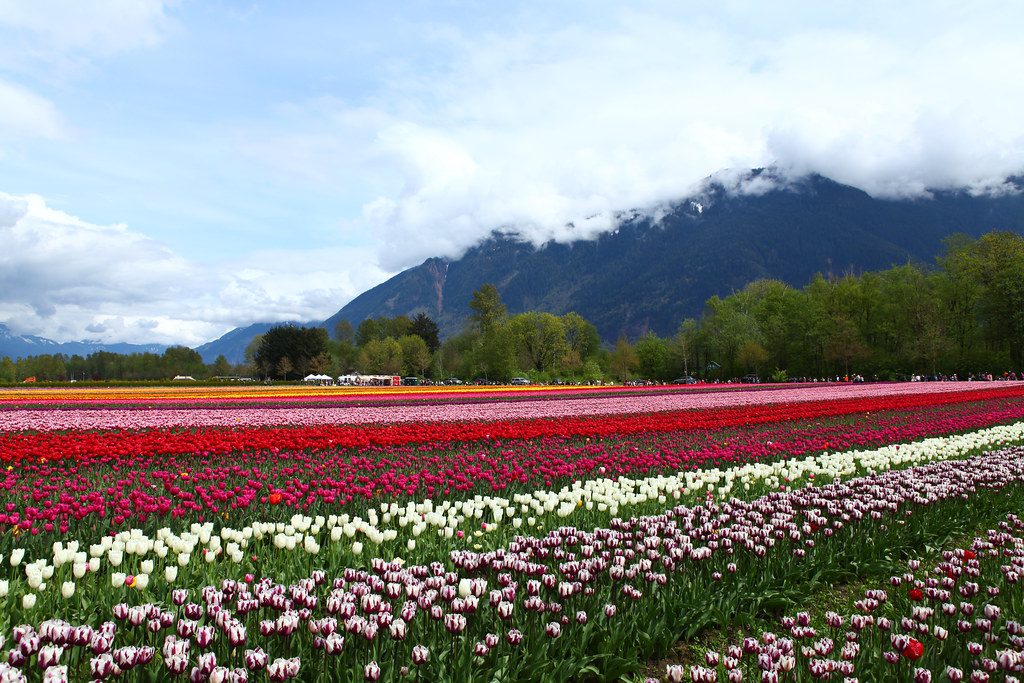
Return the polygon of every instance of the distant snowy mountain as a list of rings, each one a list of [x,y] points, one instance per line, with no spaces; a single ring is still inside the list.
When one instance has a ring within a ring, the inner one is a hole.
[[[106,343],[91,341],[58,342],[42,337],[31,335],[15,335],[5,324],[0,324],[0,357],[6,356],[16,360],[23,357],[47,354],[57,354],[86,356],[97,351],[105,351],[122,354],[141,353],[151,353],[162,354],[167,347],[159,344],[147,344],[143,345],[123,343]]]

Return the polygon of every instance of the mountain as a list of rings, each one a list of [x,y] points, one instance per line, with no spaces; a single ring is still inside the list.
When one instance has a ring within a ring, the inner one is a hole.
[[[607,343],[624,334],[634,337],[648,330],[664,335],[673,333],[683,318],[699,316],[708,297],[726,295],[759,278],[773,278],[803,287],[816,273],[837,274],[881,269],[908,262],[931,263],[943,251],[942,239],[958,231],[974,236],[996,229],[1024,232],[1024,178],[1009,178],[1002,193],[978,195],[965,191],[935,191],[927,197],[900,199],[874,198],[865,192],[815,174],[790,180],[768,168],[728,179],[711,177],[697,194],[655,211],[635,211],[619,215],[619,228],[594,240],[534,246],[510,234],[495,233],[456,259],[430,258],[356,297],[321,324],[331,331],[342,318],[357,326],[364,318],[425,312],[437,322],[444,337],[458,332],[466,322],[471,294],[484,283],[494,283],[511,313],[540,309],[558,314],[574,310],[593,322]],[[210,362],[221,352],[232,362],[242,362],[245,345],[274,322],[237,329],[197,350]]]
[[[219,355],[223,355],[232,363],[242,363],[245,359],[245,351],[253,338],[268,331],[272,327],[287,323],[275,322],[253,323],[246,327],[234,329],[217,339],[197,347],[195,349],[202,357],[205,363],[213,363]],[[303,322],[301,323],[288,323],[303,327],[317,326],[319,322]]]
[[[147,344],[143,345],[123,343],[106,343],[91,341],[57,342],[46,338],[30,335],[15,335],[6,325],[0,324],[0,357],[6,356],[16,360],[23,357],[47,354],[57,354],[86,356],[97,351],[106,351],[120,354],[143,353],[151,353],[162,354],[167,347],[159,344]]]
[[[595,240],[534,246],[509,235],[494,234],[455,261],[431,258],[356,297],[324,323],[329,331],[340,318],[356,324],[368,316],[426,313],[437,321],[445,336],[458,331],[464,325],[472,292],[488,281],[497,287],[511,313],[541,309],[559,314],[574,310],[595,324],[606,342],[623,333],[633,337],[648,330],[664,335],[672,333],[684,317],[699,316],[708,297],[728,294],[759,278],[775,278],[796,286],[804,286],[815,274],[882,269],[909,261],[931,263],[943,251],[942,239],[958,231],[975,236],[997,229],[1024,232],[1024,184],[1019,177],[1008,181],[1008,190],[998,195],[974,195],[966,191],[932,193],[929,198],[881,199],[815,174],[789,181],[768,170],[755,170],[733,187],[711,180],[700,193],[654,214],[635,212],[621,216],[618,229]]]

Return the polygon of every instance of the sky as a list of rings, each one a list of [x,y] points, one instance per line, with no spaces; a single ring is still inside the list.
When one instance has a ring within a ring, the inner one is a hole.
[[[654,209],[692,194],[709,175],[771,165],[793,175],[815,171],[880,196],[926,196],[929,189],[963,187],[996,192],[1005,176],[1024,171],[1023,3],[1011,2],[667,2],[543,1],[250,2],[219,0],[0,0],[0,321],[16,332],[57,339],[199,344],[249,322],[325,319],[358,294],[430,256],[455,257],[497,228],[538,243],[589,238],[615,227],[616,211]]]

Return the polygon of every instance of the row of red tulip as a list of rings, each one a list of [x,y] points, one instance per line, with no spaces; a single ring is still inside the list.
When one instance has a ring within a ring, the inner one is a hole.
[[[432,443],[350,448],[315,434],[315,430],[259,430],[179,432],[103,433],[15,435],[8,440],[28,447],[0,477],[0,523],[32,533],[69,530],[72,523],[102,519],[116,527],[161,519],[265,513],[268,508],[337,510],[340,505],[365,505],[381,499],[455,498],[500,492],[506,495],[598,477],[639,476],[777,460],[819,452],[866,448],[979,429],[1024,418],[1024,398],[1005,396],[984,401],[859,414],[838,418],[829,412],[835,405],[796,404],[803,414],[822,408],[825,416],[768,422],[769,415],[789,416],[789,410],[760,415],[766,422],[731,428],[741,416],[729,414],[727,419],[700,416],[705,426],[670,430],[688,414],[633,415],[627,423],[619,417],[560,424],[571,435],[573,426],[606,428],[612,422],[621,432],[594,437],[548,436],[536,439],[492,439],[485,442],[434,439]],[[310,438],[321,447],[310,449]]]

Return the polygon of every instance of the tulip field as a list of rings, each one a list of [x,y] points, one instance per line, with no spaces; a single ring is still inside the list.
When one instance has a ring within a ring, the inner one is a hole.
[[[1013,681],[1024,674],[1024,382],[649,387],[404,387],[369,389],[323,387],[0,389],[0,680],[549,682],[564,681]],[[828,610],[819,609],[823,590],[831,596]]]

